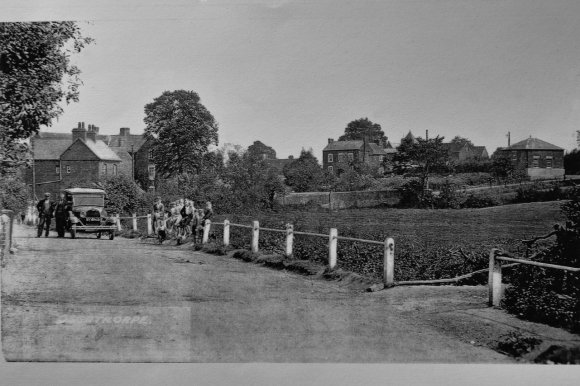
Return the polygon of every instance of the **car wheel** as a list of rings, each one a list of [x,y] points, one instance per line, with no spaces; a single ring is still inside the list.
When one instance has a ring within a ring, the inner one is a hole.
[[[74,223],[71,227],[70,231],[71,235],[71,238],[74,239],[76,238],[76,226]]]

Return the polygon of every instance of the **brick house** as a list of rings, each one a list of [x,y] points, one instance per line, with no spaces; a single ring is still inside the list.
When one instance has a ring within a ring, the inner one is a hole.
[[[564,149],[539,139],[530,137],[514,144],[506,148],[501,148],[497,150],[498,155],[508,156],[515,168],[519,170],[525,170],[528,176],[532,179],[564,178]]]
[[[118,175],[121,162],[121,158],[101,140],[97,138],[97,131],[93,130],[93,126],[89,124],[89,131],[85,130],[84,127],[76,128],[72,130],[72,139],[73,143],[61,154],[60,158],[61,172],[61,187],[69,187],[78,182],[86,181],[97,182],[110,176]]]
[[[84,122],[79,122],[78,127],[74,128],[71,134],[63,133],[40,132],[31,138],[31,146],[33,151],[35,180],[37,197],[44,192],[50,192],[55,196],[62,189],[77,181],[92,181],[96,182],[107,176],[121,174],[134,177],[139,174],[147,174],[148,164],[143,165],[138,162],[133,162],[133,158],[137,159],[145,141],[142,135],[130,135],[130,128],[121,128],[119,135],[103,135],[99,133],[99,127],[90,124],[85,128]],[[33,182],[32,169],[28,169],[24,172],[26,183],[31,187]]]
[[[388,145],[387,141],[381,144],[370,142],[363,140],[336,141],[329,137],[327,146],[323,150],[323,169],[332,173],[337,172],[344,171],[344,167],[348,165],[360,163],[365,163],[370,166],[379,168],[382,167],[383,161],[392,157],[397,151]]]

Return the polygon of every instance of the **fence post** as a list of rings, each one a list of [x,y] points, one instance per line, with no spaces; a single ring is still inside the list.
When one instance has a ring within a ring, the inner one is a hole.
[[[115,218],[117,226],[117,229],[119,232],[122,231],[121,222],[120,223],[120,218],[119,214],[116,214]]]
[[[133,213],[132,224],[133,222],[133,230],[136,231],[138,230],[137,223],[137,217],[136,213]]]
[[[224,247],[225,246],[229,246],[230,242],[230,223],[228,219],[224,220],[223,240]]]
[[[496,254],[498,250],[494,248],[491,251],[489,257],[488,289],[489,291],[489,306],[495,306],[499,307],[500,305],[502,293],[502,274],[501,261],[495,258]]]
[[[209,234],[211,225],[211,222],[208,218],[205,222],[203,231],[202,244],[206,244],[208,242],[209,238]]]
[[[149,235],[153,234],[152,222],[152,218],[151,214],[147,214],[147,234]]]
[[[0,245],[3,249],[3,254],[1,251],[0,254],[3,256],[8,256],[10,253],[12,241],[12,232],[13,228],[14,212],[11,210],[5,210],[1,210],[0,221],[4,224],[0,225],[0,229],[5,228],[0,233],[2,233],[4,233],[4,238],[3,243],[0,243]],[[3,266],[4,261],[0,262]],[[0,234],[0,238],[2,235]]]
[[[291,257],[293,253],[293,225],[291,224],[286,224],[286,246],[285,253],[286,257]]]
[[[253,253],[257,253],[259,249],[259,221],[254,221],[253,224],[252,241],[251,245],[251,249]]]
[[[387,238],[384,243],[384,276],[383,278],[385,287],[392,287],[394,284],[394,240],[391,238]]]
[[[338,232],[336,228],[332,228],[330,229],[329,238],[329,259],[328,261],[329,269],[333,269],[336,267],[337,263],[337,248],[338,236]]]

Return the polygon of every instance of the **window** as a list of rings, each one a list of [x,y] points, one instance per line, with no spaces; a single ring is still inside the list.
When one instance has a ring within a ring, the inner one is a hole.
[[[354,154],[352,153],[348,153],[348,160],[351,162],[353,162],[354,158]]]
[[[538,168],[539,166],[539,156],[533,156],[532,167],[534,168]]]
[[[344,162],[345,154],[343,153],[338,153],[338,162]]]
[[[333,161],[333,155],[331,152],[329,155],[328,153],[327,159],[329,163],[332,163]],[[331,166],[330,168],[332,168]]]
[[[55,172],[57,175],[60,174],[60,167],[58,166],[56,166],[56,168]]]
[[[105,163],[104,162],[102,168],[102,172],[105,176],[107,173],[107,164]]]
[[[512,152],[512,161],[517,161],[517,152],[513,151],[515,152]]]
[[[68,164],[66,167],[66,173],[69,174],[71,173],[71,168]]]
[[[328,169],[328,171],[332,173],[333,171],[333,166],[329,166]]]
[[[153,158],[153,153],[152,149],[149,149],[148,152],[148,160],[152,160]]]
[[[553,160],[552,156],[546,156],[546,168],[552,168],[553,166]]]
[[[115,163],[113,166],[113,175],[117,175],[117,166]]]

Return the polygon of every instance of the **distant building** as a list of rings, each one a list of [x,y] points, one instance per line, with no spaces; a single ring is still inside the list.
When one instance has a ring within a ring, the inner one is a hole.
[[[341,172],[345,166],[351,165],[359,163],[364,163],[370,166],[382,167],[383,161],[392,157],[396,152],[387,140],[380,144],[374,143],[363,140],[336,141],[329,137],[327,146],[323,150],[323,169],[330,172],[337,173]]]
[[[448,151],[449,156],[449,160],[454,163],[462,163],[472,161],[476,161],[485,160],[489,159],[489,155],[485,147],[486,146],[475,146],[468,143],[455,143],[444,143],[443,145]]]
[[[560,178],[564,176],[564,149],[539,139],[530,137],[514,144],[506,148],[500,148],[496,151],[499,155],[503,155],[509,157],[516,169],[525,170],[528,176],[532,179],[537,179]]]
[[[142,135],[131,135],[129,128],[121,128],[119,135],[101,135],[97,126],[89,124],[86,128],[84,122],[79,122],[78,126],[72,130],[71,134],[64,133],[40,132],[31,138],[31,146],[33,151],[34,167],[25,171],[25,181],[31,187],[33,183],[33,170],[37,196],[45,192],[50,192],[57,195],[60,190],[78,182],[97,182],[107,177],[121,174],[134,177],[139,173],[147,174],[148,163],[144,165],[134,161],[147,144]]]

